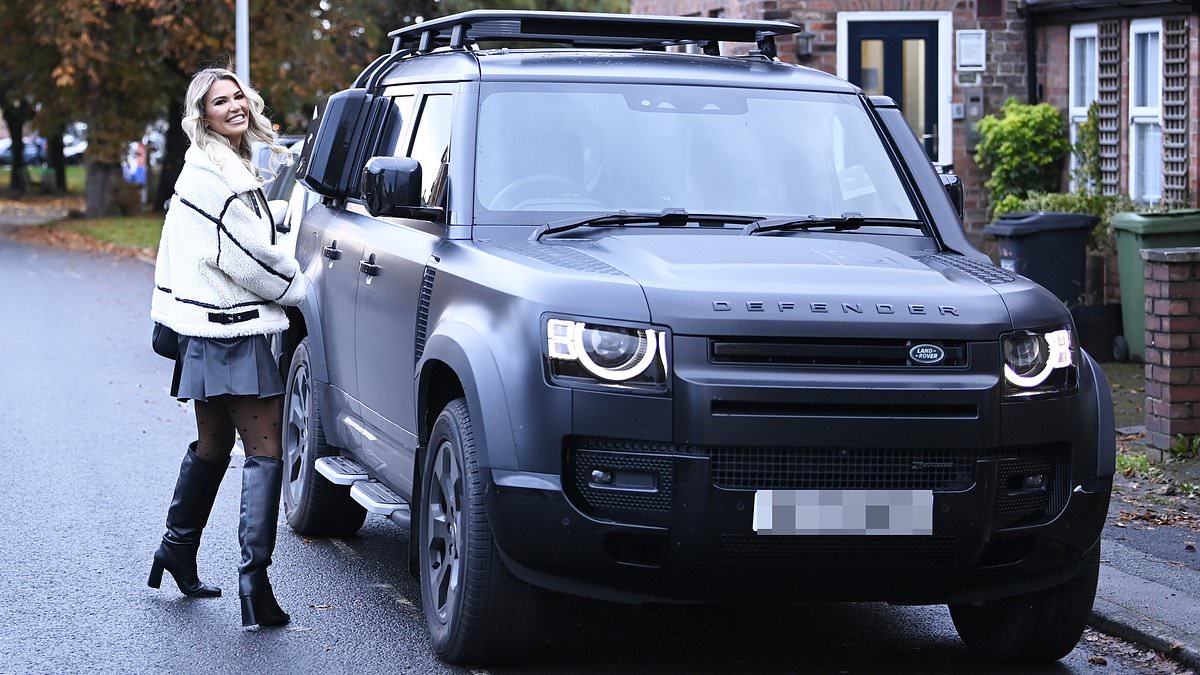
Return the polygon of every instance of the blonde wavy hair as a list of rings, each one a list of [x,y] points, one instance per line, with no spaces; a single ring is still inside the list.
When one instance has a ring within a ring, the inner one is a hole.
[[[286,161],[291,158],[289,151],[276,143],[276,134],[264,112],[265,104],[260,94],[231,71],[220,67],[209,67],[198,72],[193,76],[186,93],[182,127],[192,144],[206,153],[218,166],[222,162],[218,149],[223,148],[233,151],[252,174],[263,180],[253,163],[252,144],[257,141],[266,145],[274,153]],[[213,84],[222,79],[231,81],[240,88],[249,104],[247,112],[249,129],[241,136],[239,147],[234,148],[227,138],[213,131],[205,122],[206,97]]]

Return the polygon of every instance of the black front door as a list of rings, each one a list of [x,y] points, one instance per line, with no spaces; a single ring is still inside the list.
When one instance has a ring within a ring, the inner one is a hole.
[[[867,21],[848,24],[848,79],[862,88],[869,95],[886,95],[898,103],[910,125],[923,144],[931,160],[937,160],[938,110],[937,100],[938,26],[937,21]]]

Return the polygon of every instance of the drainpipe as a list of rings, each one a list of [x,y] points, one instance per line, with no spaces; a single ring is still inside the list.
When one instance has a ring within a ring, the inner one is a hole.
[[[1018,16],[1025,18],[1025,38],[1027,73],[1027,103],[1032,104],[1039,103],[1038,86],[1035,14],[1029,11],[1026,1],[1020,1],[1017,7]]]

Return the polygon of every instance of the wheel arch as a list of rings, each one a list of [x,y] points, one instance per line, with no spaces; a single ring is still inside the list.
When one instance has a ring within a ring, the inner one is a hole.
[[[318,301],[314,293],[309,293],[299,306],[284,308],[289,321],[289,328],[281,335],[281,368],[290,363],[291,357],[299,343],[305,338],[309,339],[309,355],[311,376],[321,383],[328,383],[329,379],[324,346],[320,326]]]
[[[1094,429],[1096,450],[1095,473],[1099,476],[1111,476],[1115,471],[1116,442],[1115,423],[1111,387],[1103,371],[1091,356],[1080,349],[1082,370],[1086,369],[1084,383],[1090,380],[1095,401],[1086,409],[1091,422],[1087,429]]]
[[[422,447],[427,443],[434,421],[444,405],[460,395],[465,398],[474,422],[474,432],[481,441],[486,468],[515,469],[518,464],[509,415],[509,407],[498,364],[488,342],[480,333],[466,324],[455,322],[439,325],[437,330],[427,341],[418,366],[417,397],[417,414],[419,443]]]
[[[409,572],[419,580],[419,546],[416,523],[423,517],[421,486],[429,439],[436,419],[447,404],[458,398],[465,398],[474,422],[474,429],[488,464],[494,465],[498,458],[505,457],[515,465],[515,447],[508,419],[508,409],[497,363],[483,336],[464,323],[440,324],[438,329],[427,341],[417,368],[417,405],[418,447],[415,459],[412,504],[412,525],[409,532]],[[485,406],[480,392],[486,392],[490,404]]]

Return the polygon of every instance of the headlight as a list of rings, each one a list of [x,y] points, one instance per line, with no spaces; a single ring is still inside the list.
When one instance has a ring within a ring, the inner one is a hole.
[[[1024,397],[1072,390],[1078,385],[1074,350],[1070,330],[1063,328],[1047,332],[1031,331],[1018,331],[1001,336],[1004,379],[1004,393],[1006,397]]]
[[[622,384],[659,389],[665,388],[667,371],[666,332],[653,328],[594,324],[581,321],[556,318],[549,318],[546,323],[547,353],[552,378],[607,384]]]

